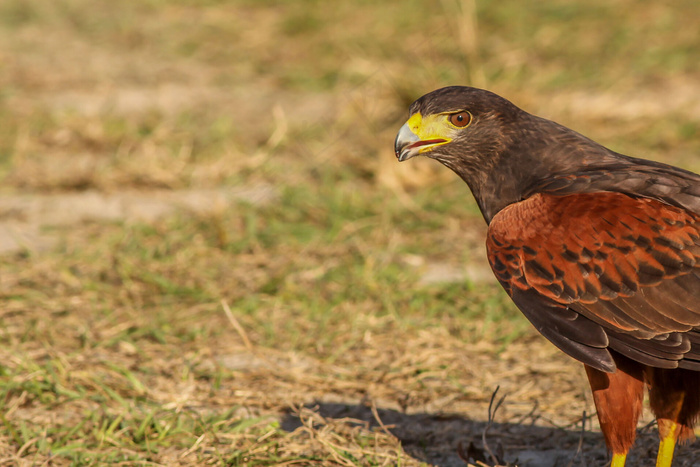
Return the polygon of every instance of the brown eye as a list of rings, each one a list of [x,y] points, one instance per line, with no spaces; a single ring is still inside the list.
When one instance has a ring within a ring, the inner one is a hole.
[[[470,123],[471,119],[471,115],[465,111],[449,115],[449,121],[454,125],[458,127],[466,127]]]

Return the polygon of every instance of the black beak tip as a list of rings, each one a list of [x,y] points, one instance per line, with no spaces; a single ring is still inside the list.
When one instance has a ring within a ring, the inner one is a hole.
[[[417,154],[414,147],[416,143],[420,141],[419,137],[409,128],[408,124],[404,124],[399,131],[394,143],[394,151],[399,163],[409,159]]]

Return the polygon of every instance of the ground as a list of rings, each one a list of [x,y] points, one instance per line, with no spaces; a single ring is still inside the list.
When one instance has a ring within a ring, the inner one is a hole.
[[[0,462],[4,465],[459,465],[590,466],[609,463],[581,366],[556,350],[531,328],[494,281],[483,256],[484,224],[466,186],[447,170],[427,159],[398,164],[391,150],[411,100],[442,85],[465,84],[488,87],[532,112],[561,122],[620,152],[700,170],[700,52],[697,35],[700,5],[690,0],[666,4],[627,0],[615,5],[602,1],[493,2],[457,1],[362,2],[145,0],[141,2],[6,0],[0,3],[0,392]],[[656,451],[656,433],[646,412],[630,465],[651,465]],[[697,444],[679,448],[676,466],[695,465],[700,457]]]

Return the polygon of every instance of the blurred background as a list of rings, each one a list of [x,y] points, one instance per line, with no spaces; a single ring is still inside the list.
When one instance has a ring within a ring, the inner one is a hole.
[[[694,1],[480,1],[152,0],[113,2],[102,0],[0,0],[0,401],[0,464],[85,465],[120,462],[126,465],[464,465],[468,459],[492,465],[519,458],[522,465],[552,465],[560,459],[601,466],[607,459],[581,368],[539,337],[496,285],[483,256],[484,225],[467,187],[450,172],[430,159],[397,164],[392,143],[412,101],[437,87],[458,84],[488,88],[530,112],[558,121],[617,151],[700,171],[700,4]],[[498,384],[507,398],[488,431],[500,459],[490,458],[482,442],[489,399]],[[692,464],[692,450],[681,450],[676,462]],[[633,456],[650,455],[642,446]]]

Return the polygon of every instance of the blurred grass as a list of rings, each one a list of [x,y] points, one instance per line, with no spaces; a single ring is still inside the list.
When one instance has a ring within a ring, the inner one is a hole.
[[[127,220],[49,228],[61,240],[49,251],[24,250],[4,257],[0,265],[1,397],[5,407],[0,426],[1,464],[90,464],[351,465],[416,465],[394,436],[347,421],[326,419],[298,408],[328,394],[352,401],[361,393],[405,409],[443,400],[486,400],[491,388],[467,389],[480,372],[455,358],[469,345],[488,344],[484,351],[494,362],[509,342],[538,339],[492,280],[424,285],[420,275],[430,264],[481,265],[473,256],[482,249],[482,220],[465,186],[429,160],[398,166],[392,156],[392,139],[412,99],[448,83],[488,86],[531,111],[560,121],[619,151],[699,169],[698,99],[700,5],[689,0],[668,4],[639,1],[545,2],[395,1],[377,2],[148,0],[139,2],[7,0],[0,2],[0,168],[4,193],[49,194],[86,191],[157,190],[273,184],[277,199],[267,204],[242,203],[205,213],[182,213],[152,222]],[[249,366],[226,361],[250,351],[222,309],[222,299],[230,308],[257,356]],[[290,433],[280,427],[279,416],[292,406],[308,423]],[[417,357],[428,350],[438,354],[428,364]],[[2,212],[0,220],[23,216]]]

